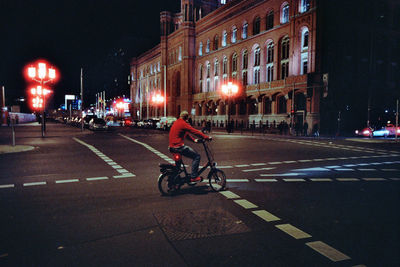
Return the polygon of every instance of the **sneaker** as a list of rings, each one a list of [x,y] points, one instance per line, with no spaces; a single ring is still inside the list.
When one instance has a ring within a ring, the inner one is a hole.
[[[202,177],[197,177],[195,178],[191,178],[190,182],[192,183],[201,182],[203,180]]]

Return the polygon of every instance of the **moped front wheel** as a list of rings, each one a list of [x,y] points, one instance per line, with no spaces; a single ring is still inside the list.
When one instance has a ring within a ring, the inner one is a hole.
[[[226,186],[226,176],[225,174],[222,170],[218,169],[213,169],[210,173],[208,179],[209,177],[209,184],[211,188],[213,191],[218,192],[224,190]]]
[[[172,180],[174,180],[172,176],[171,178],[171,174],[165,173],[164,173],[160,175],[158,179],[158,188],[160,192],[163,196],[171,196],[175,194],[180,187],[181,186],[177,184]]]

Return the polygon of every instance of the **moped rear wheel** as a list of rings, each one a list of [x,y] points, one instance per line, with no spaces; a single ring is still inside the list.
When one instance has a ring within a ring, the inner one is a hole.
[[[224,190],[226,185],[226,176],[224,172],[222,170],[218,169],[215,169],[211,171],[213,172],[209,174],[209,184],[213,191],[218,192]]]
[[[165,196],[171,196],[175,194],[180,189],[180,185],[175,183],[173,177],[170,177],[171,175],[172,174],[164,173],[160,175],[158,179],[158,188],[162,195]]]

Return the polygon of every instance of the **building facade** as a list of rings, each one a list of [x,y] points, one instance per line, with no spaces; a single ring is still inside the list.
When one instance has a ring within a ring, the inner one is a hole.
[[[160,26],[161,33],[160,44],[131,61],[131,86],[132,114],[139,119],[163,116],[178,116],[183,109],[192,113],[192,120],[197,124],[204,120],[210,121],[216,126],[225,126],[228,119],[237,126],[276,127],[282,123],[292,126],[303,125],[307,121],[309,133],[320,126],[320,103],[325,94],[328,76],[321,71],[321,58],[318,40],[317,14],[318,9],[314,0],[253,0],[241,1],[181,0],[181,12],[173,14],[166,11],[160,13]],[[238,85],[239,89],[238,94],[226,96],[221,90],[222,85],[231,83]],[[165,103],[152,103],[152,96],[158,93],[165,96]]]

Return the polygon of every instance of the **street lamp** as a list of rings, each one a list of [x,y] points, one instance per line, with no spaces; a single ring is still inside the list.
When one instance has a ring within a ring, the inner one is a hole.
[[[163,103],[164,103],[164,97],[160,94],[158,93],[152,96],[152,101],[156,106],[156,117],[158,117],[158,106]]]
[[[40,84],[37,87],[31,88],[31,94],[34,98],[32,100],[32,105],[34,109],[38,109],[42,111],[42,128],[41,126],[42,133],[42,137],[46,136],[45,135],[45,100],[46,96],[52,91],[44,88],[45,83],[53,82],[56,78],[56,72],[55,68],[51,67],[48,68],[46,63],[42,61],[39,61],[33,65],[32,65],[27,68],[27,72],[28,78]]]
[[[223,84],[221,88],[222,93],[228,97],[228,111],[227,109],[228,115],[228,121],[226,126],[227,128],[227,132],[230,133],[232,132],[232,128],[230,124],[230,103],[231,97],[236,95],[237,94],[239,89],[237,85],[232,83],[233,82],[228,82],[228,84]]]

